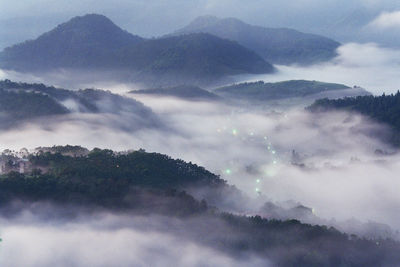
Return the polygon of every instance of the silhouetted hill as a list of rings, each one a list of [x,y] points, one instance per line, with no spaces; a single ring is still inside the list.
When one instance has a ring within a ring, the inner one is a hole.
[[[128,72],[133,80],[151,83],[169,83],[174,85],[188,81],[198,83],[218,79],[224,76],[245,73],[269,73],[275,70],[272,66],[255,53],[237,43],[207,34],[202,33],[183,35],[184,36],[145,40],[122,30],[105,17],[100,15],[88,15],[81,17],[76,17],[33,40],[7,48],[0,54],[0,68],[39,73],[61,69],[74,70]]]
[[[30,70],[50,69],[55,67],[70,68],[101,68],[105,66],[113,52],[127,46],[132,46],[144,40],[139,37],[122,30],[106,17],[101,15],[91,14],[80,17],[75,17],[50,31],[40,36],[35,40],[31,40],[5,49],[1,56],[1,65],[10,68],[23,71]]]
[[[250,25],[234,18],[228,18],[222,19],[212,16],[204,16],[196,19],[187,26],[173,33],[173,35],[177,35],[191,33],[200,33],[198,32],[209,33],[224,38],[236,41],[240,44],[254,51],[260,55],[266,60],[275,64],[309,64],[329,60],[336,56],[336,49],[341,44],[333,40],[319,35],[303,33],[292,29],[282,28],[268,28]]]
[[[185,85],[181,85],[181,86],[162,88],[147,89],[141,90],[130,91],[130,93],[135,94],[155,95],[164,96],[171,96],[191,100],[217,100],[221,98],[215,94],[196,86]]]
[[[150,109],[134,99],[123,97],[110,92],[96,89],[88,89],[73,91],[40,84],[18,83],[8,80],[0,81],[0,120],[2,124],[0,128],[8,126],[24,120],[37,118],[45,116],[58,115],[66,114],[75,112],[88,113],[105,113],[120,114],[128,116],[132,119],[147,121],[149,125],[157,121],[156,116]]]
[[[259,100],[262,101],[276,99],[290,98],[297,97],[302,97],[323,92],[345,89],[351,89],[347,86],[342,84],[327,83],[315,81],[297,80],[286,81],[273,83],[266,83],[262,81],[246,83],[237,84],[216,89],[214,93],[227,97],[237,99]]]

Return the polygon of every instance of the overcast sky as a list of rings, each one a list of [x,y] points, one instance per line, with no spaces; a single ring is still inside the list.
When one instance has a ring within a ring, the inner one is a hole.
[[[253,0],[249,1],[233,0],[87,0],[56,1],[52,0],[21,0],[17,1],[5,0],[0,0],[0,49],[17,42],[33,38],[74,16],[89,13],[101,13],[111,18],[116,24],[129,31],[146,37],[163,35],[183,26],[198,16],[208,14],[216,15],[220,17],[236,17],[252,24],[275,27],[289,27],[308,32],[323,34],[343,42],[352,41],[371,41],[400,45],[397,37],[400,29],[400,14],[394,11],[400,11],[400,2],[392,0],[298,0]],[[380,19],[373,23],[374,19]]]

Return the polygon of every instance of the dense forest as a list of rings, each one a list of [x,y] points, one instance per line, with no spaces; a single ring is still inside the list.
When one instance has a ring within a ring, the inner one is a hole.
[[[93,204],[113,208],[133,208],[133,205],[142,209],[151,204],[150,202],[145,205],[137,205],[136,201],[144,196],[146,191],[149,194],[154,191],[172,195],[177,194],[175,190],[182,190],[193,188],[201,188],[205,187],[216,192],[229,186],[217,176],[196,165],[186,163],[181,160],[174,160],[167,156],[155,153],[147,153],[141,150],[129,153],[117,154],[110,150],[95,149],[88,153],[78,147],[70,147],[66,149],[56,147],[52,149],[44,149],[35,155],[29,155],[29,166],[25,174],[11,172],[3,177],[0,181],[1,202],[6,202],[16,198],[31,200],[49,200],[61,203],[82,203]],[[185,196],[184,192],[177,196]],[[78,156],[70,156],[78,153]]]
[[[324,99],[318,100],[307,109],[313,112],[321,112],[333,110],[343,110],[360,113],[369,117],[376,121],[387,124],[392,128],[393,132],[390,138],[390,142],[400,147],[400,92],[388,95],[384,94],[381,96],[361,96],[353,98],[346,98],[334,100]]]
[[[214,207],[210,207],[205,200],[197,199],[184,190],[193,186],[210,188],[227,187],[226,182],[202,167],[155,153],[148,153],[143,150],[121,153],[117,153],[110,150],[93,149],[91,152],[79,147],[69,146],[44,149],[28,156],[32,171],[23,174],[12,172],[0,176],[0,210],[13,213],[12,208],[5,209],[6,204],[17,199],[30,203],[49,201],[58,205],[79,205],[80,208],[109,209],[115,212],[146,214],[156,214],[183,219],[185,231],[180,227],[171,226],[170,231],[239,257],[248,253],[255,254],[265,258],[280,266],[391,266],[400,261],[400,244],[391,240],[367,240],[341,233],[333,228],[303,224],[296,220],[281,221],[264,219],[259,216],[240,216],[220,211]],[[70,152],[80,152],[73,156],[66,155]]]

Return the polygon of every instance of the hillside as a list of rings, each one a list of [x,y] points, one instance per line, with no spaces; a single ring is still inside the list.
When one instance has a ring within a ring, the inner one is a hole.
[[[398,146],[400,146],[400,94],[398,91],[396,94],[377,96],[361,96],[353,98],[346,98],[334,100],[324,99],[318,100],[308,108],[309,111],[314,112],[322,112],[334,110],[342,110],[360,113],[367,116],[376,121],[389,125],[393,131],[389,141]]]
[[[96,89],[86,89],[77,91],[73,91],[40,84],[18,83],[8,80],[4,80],[0,82],[0,119],[2,123],[1,128],[9,126],[25,120],[39,118],[45,116],[60,115],[79,112],[82,113],[107,113],[129,115],[131,119],[145,121],[149,124],[157,122],[156,116],[150,109],[134,99],[123,97],[110,92]]]
[[[212,16],[204,16],[196,19],[187,26],[173,33],[173,35],[178,35],[190,33],[209,33],[219,37],[236,41],[240,44],[254,51],[268,61],[274,64],[310,64],[329,60],[336,56],[336,50],[341,44],[328,38],[319,35],[303,33],[292,29],[282,28],[268,28],[250,25],[244,22],[234,18],[228,18],[222,19]]]
[[[201,33],[172,37],[146,40],[122,30],[107,18],[101,15],[92,14],[81,17],[76,17],[33,40],[12,46],[0,53],[0,67],[19,71],[41,73],[60,69],[75,70],[120,72],[128,73],[132,80],[153,84],[157,82],[175,85],[178,78],[180,83],[188,81],[200,83],[230,75],[248,73],[269,73],[274,71],[273,67],[254,52],[234,42],[210,35]]]
[[[170,96],[184,99],[193,100],[217,100],[221,98],[215,94],[196,86],[184,85],[179,86],[163,88],[158,88],[138,90],[131,91],[128,93],[137,94],[151,95],[162,96]]]
[[[287,98],[302,97],[320,93],[344,89],[351,89],[347,86],[342,84],[327,83],[315,81],[297,80],[292,80],[290,81],[286,81],[274,83],[266,83],[262,81],[246,83],[236,84],[229,86],[218,88],[214,91],[215,93],[228,98],[237,99],[242,99],[262,101]]]
[[[56,67],[69,68],[87,68],[102,67],[106,64],[113,52],[127,46],[132,46],[144,40],[142,38],[133,35],[121,29],[110,20],[104,16],[95,14],[90,14],[79,17],[75,17],[50,31],[41,35],[37,39],[24,42],[5,49],[0,57],[1,61],[1,66],[21,71],[27,71],[44,69],[48,69]]]
[[[142,215],[153,215],[152,220],[156,220],[155,214],[165,216],[169,233],[178,235],[182,238],[203,244],[213,249],[239,257],[249,254],[279,266],[391,266],[399,261],[400,244],[389,239],[379,239],[367,240],[341,233],[333,228],[303,224],[296,220],[281,221],[264,219],[259,216],[240,216],[222,212],[214,208],[210,208],[206,200],[199,200],[183,190],[189,186],[204,187],[210,189],[229,186],[223,180],[199,166],[156,153],[147,153],[141,150],[127,153],[117,153],[110,150],[95,149],[83,155],[74,157],[58,153],[42,152],[28,157],[32,170],[23,175],[13,171],[0,176],[0,195],[1,211],[9,214],[18,213],[18,209],[25,203],[33,209],[41,208],[40,202],[46,201],[46,206],[62,218],[72,216],[80,210],[88,214],[96,211],[113,210],[119,214]],[[153,229],[151,222],[145,229]],[[54,211],[58,204],[60,211]],[[13,200],[13,205],[5,206]]]

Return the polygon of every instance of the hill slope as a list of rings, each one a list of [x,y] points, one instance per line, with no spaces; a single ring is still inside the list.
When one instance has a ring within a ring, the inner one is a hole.
[[[155,95],[164,96],[169,96],[192,100],[202,99],[207,100],[216,100],[221,98],[215,94],[196,86],[184,85],[181,86],[172,87],[164,88],[159,88],[140,90],[130,91],[130,93],[135,94]]]
[[[0,121],[2,122],[0,128],[7,127],[24,120],[38,118],[45,116],[60,115],[77,112],[84,113],[98,113],[121,114],[135,120],[147,121],[148,124],[157,121],[156,116],[150,109],[134,99],[123,97],[110,92],[96,89],[87,89],[76,91],[72,91],[64,89],[47,86],[43,84],[15,83],[9,80],[0,81]]]
[[[349,89],[348,86],[341,84],[327,83],[315,81],[297,80],[292,80],[290,81],[286,81],[274,83],[264,83],[263,81],[237,84],[216,89],[215,93],[226,97],[238,99],[244,99],[265,101],[268,100],[288,98],[301,97],[319,93],[344,89]]]
[[[139,37],[122,30],[110,20],[104,16],[95,14],[90,14],[80,17],[75,17],[50,31],[40,36],[35,40],[31,40],[5,49],[1,56],[1,66],[23,71],[27,70],[46,69],[57,67],[69,68],[100,67],[107,63],[112,52],[126,46],[132,46],[144,40]]]
[[[254,51],[260,55],[266,60],[275,64],[309,64],[328,60],[336,56],[335,50],[339,47],[339,43],[331,39],[318,35],[303,33],[292,29],[282,28],[268,28],[250,25],[234,18],[229,18],[221,19],[211,16],[204,16],[196,19],[187,26],[173,33],[175,35],[203,32],[236,41],[240,44]]]
[[[70,217],[82,210],[86,215],[98,209],[134,215],[165,215],[167,220],[163,221],[164,231],[223,252],[235,257],[256,256],[262,260],[262,266],[273,264],[279,266],[395,266],[399,262],[400,243],[387,239],[362,239],[342,233],[333,228],[303,224],[296,220],[281,221],[264,219],[259,216],[240,216],[221,212],[216,209],[209,208],[206,201],[200,201],[182,190],[190,186],[203,186],[212,189],[228,186],[225,181],[201,167],[179,160],[175,160],[165,155],[135,151],[127,153],[116,153],[110,150],[95,149],[84,155],[74,157],[56,153],[40,153],[29,156],[29,162],[34,168],[30,173],[22,174],[11,172],[0,176],[0,213],[21,212],[20,205],[25,202],[32,212],[47,214],[46,221],[58,214],[68,213]],[[40,205],[41,201],[54,204],[62,204],[56,214],[50,205]],[[153,229],[156,216],[150,216],[146,230]],[[19,199],[16,204],[8,206],[6,204]],[[123,223],[124,229],[129,229],[129,224]]]
[[[272,66],[254,52],[232,41],[222,39],[208,34],[199,33],[174,37],[145,40],[122,30],[104,16],[91,14],[81,17],[76,17],[33,40],[7,48],[0,54],[0,67],[14,70],[40,73],[60,69],[99,71],[127,72],[136,81],[152,82],[165,81],[176,85],[176,79],[180,79],[180,83],[188,81],[202,82],[223,77],[222,76],[246,73],[269,73],[275,71]]]

